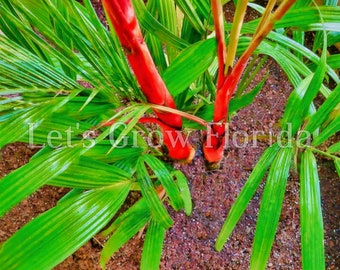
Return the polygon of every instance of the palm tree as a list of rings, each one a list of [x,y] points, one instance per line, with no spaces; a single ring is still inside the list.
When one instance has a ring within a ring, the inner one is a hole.
[[[173,222],[162,202],[167,197],[175,210],[182,210],[190,216],[192,205],[187,180],[182,172],[173,168],[163,156],[190,161],[193,157],[193,148],[187,138],[191,130],[209,131],[209,124],[212,120],[226,122],[233,113],[250,104],[263,85],[264,80],[254,88],[245,90],[265,60],[251,61],[245,70],[245,65],[251,56],[258,60],[262,54],[277,61],[287,75],[294,89],[289,99],[281,125],[283,131],[292,126],[292,134],[293,147],[281,148],[276,142],[266,150],[253,171],[230,212],[216,243],[216,248],[220,251],[267,171],[269,170],[258,220],[250,268],[265,269],[277,226],[287,178],[294,160],[302,160],[298,165],[301,181],[301,225],[303,261],[304,268],[323,269],[324,263],[322,214],[315,153],[325,155],[334,160],[336,167],[340,172],[339,142],[322,151],[319,146],[339,130],[339,116],[340,86],[329,90],[323,79],[332,79],[338,86],[339,78],[334,69],[339,68],[339,55],[327,55],[327,47],[339,41],[339,9],[333,1],[325,1],[326,6],[316,7],[309,1],[299,1],[288,11],[294,1],[285,0],[272,12],[276,1],[269,1],[267,8],[245,1],[237,1],[235,19],[231,24],[215,19],[221,14],[221,1],[194,0],[131,1],[105,1],[110,31],[100,22],[89,0],[79,2],[72,0],[2,0],[0,4],[0,147],[18,141],[42,146],[41,150],[31,158],[30,162],[4,177],[0,182],[0,216],[45,184],[71,188],[70,192],[55,206],[27,224],[0,247],[0,261],[3,269],[49,269],[62,261],[109,224],[123,204],[130,191],[140,191],[140,199],[114,220],[104,233],[110,236],[102,252],[101,263],[103,267],[110,256],[142,228],[147,228],[141,264],[142,269],[158,269],[165,232]],[[134,10],[141,28],[137,33],[127,24],[114,20],[118,13],[111,6],[127,8],[121,15],[122,20]],[[165,148],[149,146],[146,139],[155,127],[144,123],[156,123],[160,129]],[[126,44],[135,36],[144,40],[143,51],[152,58],[138,58],[130,51],[140,46]],[[264,14],[262,18],[243,23],[246,4]],[[219,99],[219,90],[230,75],[236,80],[226,99]],[[304,45],[304,31],[316,31],[312,50]],[[312,101],[319,92],[326,100],[317,110]],[[220,139],[216,145],[219,150],[218,158],[207,159],[212,162],[219,161],[224,146]],[[216,109],[220,106],[229,108],[220,120],[216,115]],[[211,131],[216,132],[216,122]]]

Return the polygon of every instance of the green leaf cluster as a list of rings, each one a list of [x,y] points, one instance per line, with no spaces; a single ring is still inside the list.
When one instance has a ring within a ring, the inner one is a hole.
[[[217,239],[216,245],[217,251],[222,249],[259,186],[267,172],[256,228],[250,263],[250,269],[265,269],[278,225],[280,214],[290,170],[297,170],[300,177],[300,226],[302,253],[302,263],[303,269],[325,269],[324,233],[318,165],[315,155],[333,160],[339,175],[339,142],[329,144],[321,150],[318,146],[333,138],[337,138],[336,134],[340,129],[340,117],[339,113],[340,99],[339,84],[338,71],[329,66],[328,45],[329,37],[337,34],[331,26],[338,22],[327,23],[330,18],[325,14],[326,10],[337,13],[339,8],[333,7],[307,7],[290,11],[277,25],[283,27],[296,26],[294,31],[303,31],[307,28],[316,32],[319,38],[314,40],[314,48],[322,49],[321,56],[317,57],[304,46],[304,31],[291,37],[285,37],[278,32],[273,32],[267,37],[277,43],[270,55],[280,63],[294,87],[287,101],[285,110],[280,125],[283,132],[279,141],[271,146],[263,153],[233,205]],[[308,14],[314,12],[319,14],[320,23],[317,28],[316,23],[308,24],[312,18],[308,16],[299,25],[293,15],[305,9]],[[320,94],[324,96],[323,102],[317,107],[314,102],[320,98]],[[326,83],[331,79],[335,84],[334,89],[329,89]],[[286,48],[294,50],[295,55],[287,53]],[[262,8],[253,4],[251,6],[262,12]],[[263,42],[262,46],[268,46],[271,41],[269,43]],[[318,61],[314,64],[307,64],[311,61]],[[246,27],[252,28],[251,21]],[[276,50],[282,55],[276,54]],[[302,41],[299,46],[298,40]]]

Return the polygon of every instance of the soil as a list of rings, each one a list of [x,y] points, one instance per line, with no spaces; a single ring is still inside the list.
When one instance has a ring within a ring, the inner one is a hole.
[[[174,226],[166,233],[160,269],[248,269],[251,250],[263,184],[255,195],[228,242],[220,253],[214,250],[215,240],[230,208],[264,149],[269,145],[268,141],[258,141],[256,146],[253,141],[245,142],[244,137],[262,131],[266,134],[276,133],[278,129],[275,124],[282,116],[286,100],[291,90],[289,82],[278,65],[269,59],[261,72],[259,79],[269,70],[270,74],[261,93],[257,96],[253,104],[237,113],[230,122],[230,139],[219,169],[207,172],[200,146],[202,137],[197,133],[192,139],[197,148],[197,155],[190,165],[173,164],[187,175],[193,201],[193,214],[188,217],[182,212],[175,212],[168,206],[169,211],[174,221]],[[296,173],[292,170],[288,182],[278,230],[268,264],[267,269],[301,269],[301,260],[299,218],[299,181]],[[325,244],[327,269],[340,269],[340,182],[332,162],[327,160],[318,159],[321,186],[325,233]],[[26,199],[0,220],[0,243],[4,241],[31,219],[55,205],[68,189],[45,186]],[[98,235],[55,268],[55,270],[70,269],[99,269],[99,256],[105,239]],[[106,269],[128,270],[139,269],[143,236],[136,236],[111,257]],[[1,150],[0,161],[0,177],[25,164],[36,150],[21,143],[14,143]]]

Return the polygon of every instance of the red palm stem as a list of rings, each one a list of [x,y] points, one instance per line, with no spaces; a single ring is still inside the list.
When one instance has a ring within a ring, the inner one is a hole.
[[[127,58],[140,86],[143,93],[149,102],[155,104],[171,108],[176,110],[176,105],[158,71],[151,56],[143,37],[131,0],[103,0],[104,6],[111,21],[122,46],[126,53]],[[169,156],[175,159],[190,161],[193,157],[194,150],[188,141],[186,136],[181,132],[182,128],[182,118],[177,114],[167,112],[163,112],[153,109],[160,121],[164,137],[164,143],[167,147],[169,152]],[[175,135],[179,141],[170,140],[169,135]],[[184,140],[185,144],[181,144],[182,140]]]
[[[143,93],[149,102],[154,104],[161,105],[172,108],[176,108],[174,101],[169,92],[164,82],[160,76],[151,56],[144,39],[134,11],[131,0],[103,0],[104,6],[108,14],[115,29],[117,35],[126,53],[129,62]],[[175,128],[180,129],[182,128],[182,121],[180,116],[169,113],[156,112],[158,117],[165,123]]]
[[[218,81],[218,89],[215,102],[213,122],[210,129],[207,133],[203,147],[204,154],[207,161],[212,163],[220,161],[223,156],[225,137],[225,130],[228,113],[228,108],[230,100],[236,89],[242,75],[251,56],[262,41],[269,33],[272,29],[275,22],[283,17],[283,16],[297,0],[285,0],[277,9],[269,20],[263,24],[260,24],[260,28],[256,30],[254,37],[246,50],[239,59],[231,71],[227,73],[221,87],[219,87],[222,82]],[[215,37],[217,38],[221,38],[221,33]],[[218,57],[221,57],[222,53],[218,52]],[[217,40],[218,44],[224,41]],[[212,5],[216,2],[213,0]],[[216,15],[219,13],[214,13],[212,14]]]

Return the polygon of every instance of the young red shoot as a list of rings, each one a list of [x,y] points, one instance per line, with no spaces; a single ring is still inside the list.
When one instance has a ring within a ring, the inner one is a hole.
[[[246,50],[241,56],[233,68],[229,68],[232,63],[227,63],[227,66],[221,66],[226,61],[223,59],[219,59],[219,68],[224,70],[225,76],[222,84],[220,81],[220,76],[218,79],[218,86],[214,110],[213,123],[207,133],[203,147],[203,150],[206,160],[211,163],[219,162],[223,156],[225,138],[225,128],[228,115],[228,106],[231,98],[236,89],[242,75],[252,54],[262,41],[269,33],[272,29],[275,22],[283,17],[283,16],[297,0],[284,0],[272,15],[270,11],[272,10],[274,1],[269,1],[266,11],[254,35],[252,40]],[[224,36],[221,34],[216,35],[218,46],[218,57],[224,57],[226,56],[219,51],[223,48],[225,40],[219,40]],[[219,18],[220,14],[214,5],[220,1],[216,0],[212,0],[212,6],[213,16]],[[214,19],[215,27],[220,32],[223,27],[221,20]],[[228,68],[227,73],[225,73],[225,68]],[[234,29],[240,30],[240,26]],[[219,69],[219,76],[221,71]],[[221,25],[216,25],[217,23]]]
[[[217,87],[218,89],[222,86],[225,76],[224,77],[225,69],[224,71],[227,53],[225,41],[224,21],[224,17],[223,13],[221,0],[213,0],[211,1],[212,13],[214,14],[213,18],[214,20],[215,30],[217,43],[218,65],[219,69],[218,74]]]

